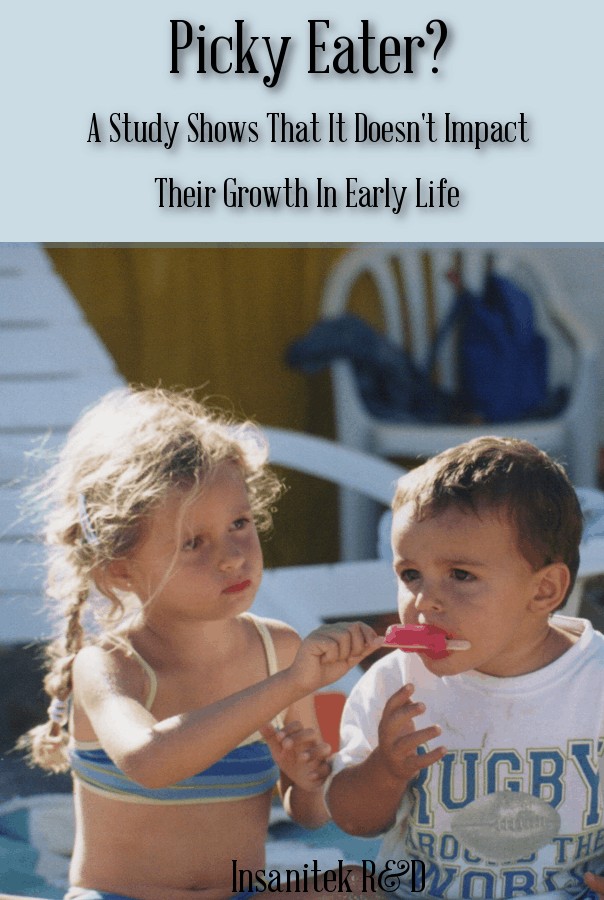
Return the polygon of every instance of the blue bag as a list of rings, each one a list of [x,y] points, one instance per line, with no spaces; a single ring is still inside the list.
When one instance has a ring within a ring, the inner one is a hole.
[[[458,379],[459,399],[465,418],[495,423],[542,416],[548,411],[548,358],[546,340],[536,331],[532,303],[527,294],[508,278],[489,271],[486,278],[484,294],[478,295],[463,287],[451,276],[458,285],[458,293],[450,313],[441,326],[431,351],[430,366],[435,362],[439,348],[446,334],[455,326],[457,334]]]

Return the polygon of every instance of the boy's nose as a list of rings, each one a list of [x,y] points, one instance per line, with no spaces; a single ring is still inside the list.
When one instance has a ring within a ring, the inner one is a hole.
[[[416,595],[415,602],[415,606],[418,611],[422,611],[440,609],[442,608],[442,603],[438,598],[437,592],[433,589],[428,589],[424,588]]]

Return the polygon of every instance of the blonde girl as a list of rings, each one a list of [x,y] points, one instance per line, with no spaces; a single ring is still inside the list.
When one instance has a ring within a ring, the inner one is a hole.
[[[312,828],[328,820],[322,796],[328,750],[319,737],[310,693],[340,677],[380,643],[371,629],[359,623],[318,630],[302,641],[286,624],[253,616],[249,611],[263,575],[258,531],[267,527],[280,484],[266,466],[265,444],[251,427],[232,427],[188,396],[159,389],[125,389],[110,394],[78,421],[39,495],[46,508],[46,541],[49,549],[48,594],[61,610],[65,629],[51,649],[45,687],[51,698],[48,721],[26,737],[33,761],[50,770],[73,770],[77,834],[70,872],[69,900],[218,900],[257,892],[232,885],[234,869],[262,873],[272,789],[277,781],[286,807],[295,820]]]

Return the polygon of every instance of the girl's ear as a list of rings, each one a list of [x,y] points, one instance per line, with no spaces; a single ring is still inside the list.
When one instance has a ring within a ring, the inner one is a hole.
[[[533,597],[533,603],[534,609],[549,614],[559,607],[566,599],[571,579],[569,570],[566,564],[561,562],[556,562],[542,568],[536,574],[536,588]]]
[[[132,577],[131,564],[129,560],[125,558],[117,559],[98,567],[94,574],[95,580],[99,589],[104,593],[110,592],[116,589],[123,591],[127,591],[131,590],[131,581]]]

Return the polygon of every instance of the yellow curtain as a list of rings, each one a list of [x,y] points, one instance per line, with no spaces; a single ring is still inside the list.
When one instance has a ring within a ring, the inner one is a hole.
[[[122,245],[113,247],[50,246],[48,250],[57,269],[71,289],[128,381],[154,385],[193,387],[218,406],[262,424],[333,436],[331,397],[328,373],[309,378],[286,368],[284,350],[292,340],[306,331],[317,318],[323,282],[328,270],[344,250],[336,247],[134,247]],[[337,558],[336,492],[320,482],[288,475],[289,489],[276,516],[274,533],[265,550],[270,565],[325,561]]]

